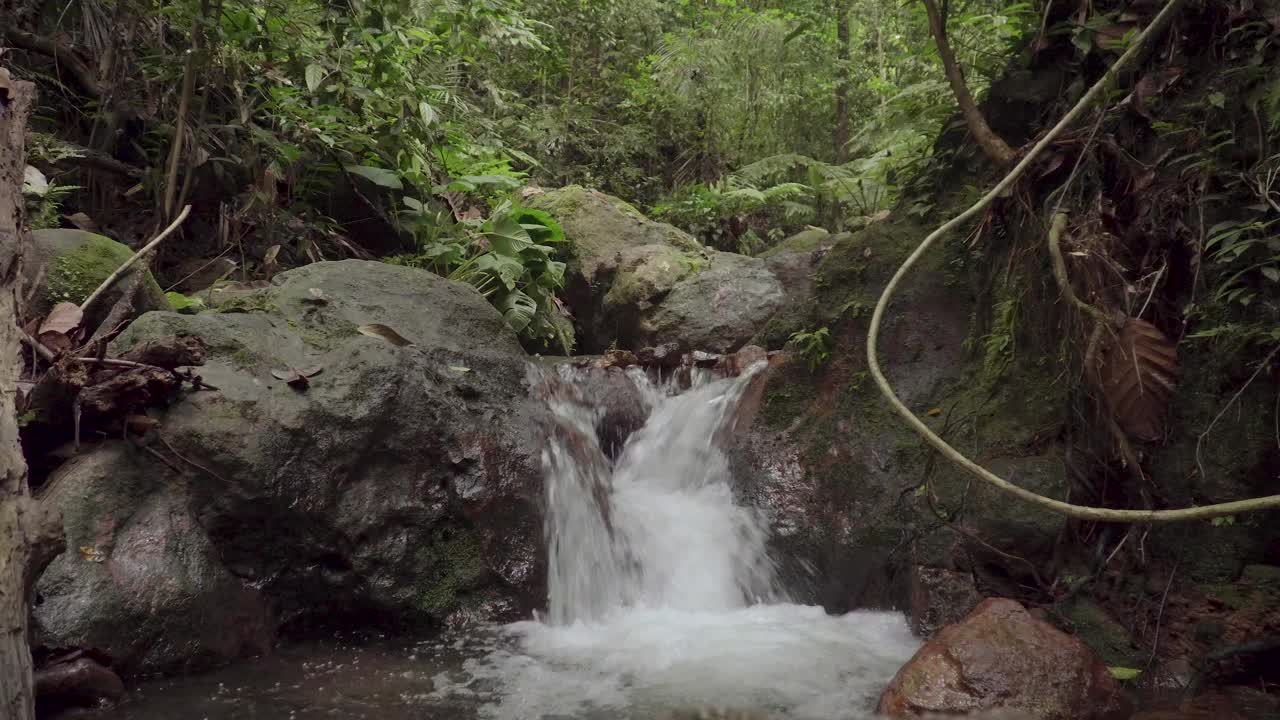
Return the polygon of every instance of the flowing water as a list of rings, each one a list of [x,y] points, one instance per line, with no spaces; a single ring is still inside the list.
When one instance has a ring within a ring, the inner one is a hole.
[[[655,383],[637,370],[630,376],[647,404],[648,420],[611,461],[597,439],[598,401],[583,392],[573,369],[542,379],[554,420],[543,456],[546,479],[549,594],[547,617],[417,644],[299,649],[200,679],[144,688],[142,697],[115,712],[123,720],[158,720],[180,705],[183,718],[471,718],[497,720],[655,719],[702,707],[750,708],[768,717],[802,720],[857,720],[868,717],[876,695],[918,646],[900,613],[863,612],[830,617],[819,608],[791,603],[777,582],[767,548],[767,516],[738,502],[722,443],[732,432],[738,403],[758,367],[737,378],[721,380],[695,370],[691,387],[682,393],[674,383]]]

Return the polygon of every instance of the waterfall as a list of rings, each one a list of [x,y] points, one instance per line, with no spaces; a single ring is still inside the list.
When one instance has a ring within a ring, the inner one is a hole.
[[[656,719],[673,710],[707,706],[753,708],[775,717],[802,720],[860,720],[869,717],[874,697],[918,646],[901,614],[859,611],[836,617],[817,607],[792,604],[778,585],[768,550],[768,522],[761,509],[739,503],[725,450],[734,435],[740,401],[763,368],[763,363],[734,378],[720,378],[696,368],[680,379],[654,380],[638,369],[628,370],[626,388],[643,422],[612,460],[600,439],[607,406],[629,401],[590,383],[592,370],[563,368],[554,376],[531,370],[552,417],[543,454],[548,560],[548,617],[505,626],[483,656],[466,661],[460,674],[435,677],[438,695],[478,697],[485,701],[480,714],[493,720]]]
[[[556,398],[549,403],[557,426],[543,455],[547,487],[546,529],[549,552],[549,607],[551,623],[601,620],[613,612],[636,607],[726,611],[776,596],[772,563],[767,556],[765,523],[758,513],[735,503],[727,460],[717,441],[732,421],[745,388],[763,367],[763,363],[733,379],[713,379],[708,372],[696,372],[690,390],[676,395],[674,383],[656,384],[638,370],[628,375],[653,407],[648,422],[630,438],[619,458],[611,466],[596,438],[597,413],[581,399]]]

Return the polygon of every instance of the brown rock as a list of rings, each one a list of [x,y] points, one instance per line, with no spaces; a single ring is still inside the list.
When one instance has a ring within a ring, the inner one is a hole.
[[[1030,615],[1018,602],[1005,599],[987,599],[962,621],[944,628],[901,669],[881,698],[878,711],[892,718],[908,718],[930,713],[967,713],[996,709],[1025,712],[1041,720],[1119,720],[1128,717],[1132,706],[1103,663],[1079,640]]]
[[[42,711],[53,708],[60,709],[72,707],[92,707],[121,700],[125,693],[123,683],[116,673],[89,657],[80,657],[74,661],[57,664],[38,670],[35,674],[35,689],[38,703]]]
[[[912,570],[911,587],[911,619],[913,631],[922,637],[929,638],[945,626],[959,621],[971,612],[982,600],[982,595],[977,591],[971,574],[940,568],[916,566]]]

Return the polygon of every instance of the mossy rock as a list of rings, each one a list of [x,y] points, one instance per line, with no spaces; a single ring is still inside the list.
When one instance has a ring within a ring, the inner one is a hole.
[[[1138,667],[1143,659],[1142,652],[1124,626],[1112,617],[1100,606],[1088,599],[1079,599],[1072,604],[1066,615],[1072,626],[1070,630],[1093,650],[1095,654],[1109,666],[1118,667]]]
[[[612,286],[604,298],[607,306],[624,306],[645,304],[662,297],[672,290],[679,281],[699,271],[706,266],[707,260],[700,255],[682,251],[677,248],[665,245],[649,245],[624,252]]]
[[[63,302],[80,304],[105,280],[135,253],[131,248],[104,236],[80,230],[62,229],[48,229],[32,232],[32,262],[28,263],[27,272],[30,281],[34,281],[43,269],[43,278],[30,310],[33,315],[44,316],[55,304]],[[172,310],[171,306],[154,277],[149,273],[135,300],[135,307],[139,313],[155,310]],[[128,286],[131,277],[126,276],[118,281],[89,311],[89,324],[101,321]]]
[[[560,222],[566,235],[571,273],[579,273],[587,282],[594,282],[614,270],[619,253],[626,249],[653,244],[670,246],[685,251],[697,252],[703,249],[695,238],[673,226],[648,219],[633,206],[615,197],[576,185],[572,185],[529,197],[526,204],[530,207],[548,212]]]
[[[837,240],[847,239],[852,236],[846,232],[834,236],[826,229],[810,227],[787,238],[775,245],[758,254],[757,257],[765,259],[781,254],[796,252],[811,252],[823,246],[832,244]]]

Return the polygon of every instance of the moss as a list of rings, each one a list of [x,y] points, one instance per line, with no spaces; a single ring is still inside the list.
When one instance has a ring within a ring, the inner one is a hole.
[[[275,303],[270,295],[265,293],[257,293],[231,299],[218,307],[218,312],[225,313],[248,313],[252,312],[279,313],[279,308]]]
[[[1131,667],[1142,660],[1141,651],[1127,630],[1101,607],[1090,600],[1082,599],[1072,604],[1067,613],[1067,617],[1071,623],[1074,634],[1094,651],[1108,666]]]
[[[816,398],[817,392],[812,374],[799,363],[793,363],[781,369],[771,378],[765,389],[761,409],[761,416],[766,426],[775,430],[787,429],[810,408]]]
[[[482,542],[478,531],[474,529],[445,528],[436,531],[428,544],[419,548],[415,555],[415,560],[424,573],[424,579],[416,594],[418,608],[433,616],[440,616],[456,608],[459,604],[461,594],[478,586],[483,579],[486,571],[482,556]]]
[[[85,234],[85,240],[75,247],[55,258],[50,267],[47,282],[47,299],[51,305],[61,302],[81,303],[108,277],[134,254],[133,250],[122,244],[103,236]],[[147,289],[163,296],[163,292],[149,273],[147,282],[151,287]]]
[[[653,253],[641,259],[634,267],[619,271],[605,299],[607,304],[617,306],[631,306],[656,298],[670,291],[678,282],[699,272],[706,266],[707,261],[698,255],[682,252],[675,248],[662,246],[655,248]]]
[[[806,252],[816,250],[819,246],[831,240],[832,236],[827,230],[820,228],[810,228],[793,235],[783,240],[776,245],[759,254],[758,257],[765,259],[780,254],[794,252]]]
[[[243,370],[247,370],[255,368],[259,364],[259,360],[257,356],[247,348],[243,347],[231,353],[228,358],[232,365],[237,368]]]

